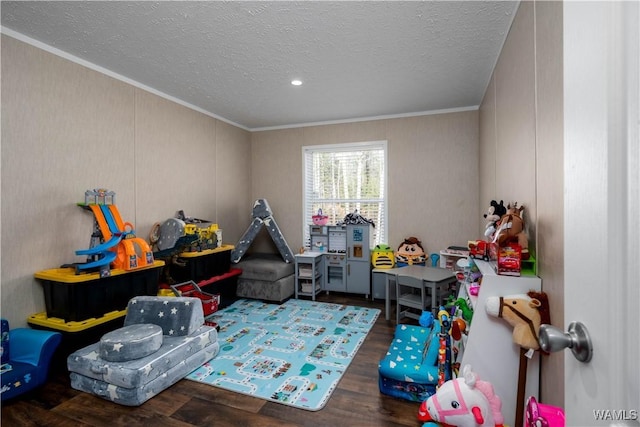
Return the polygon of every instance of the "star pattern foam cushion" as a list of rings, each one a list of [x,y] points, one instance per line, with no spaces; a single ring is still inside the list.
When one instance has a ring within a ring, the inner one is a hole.
[[[139,296],[129,300],[124,326],[127,326],[132,324],[153,323],[161,327],[164,335],[173,336],[186,336],[191,334],[199,328],[204,322],[204,315],[201,301],[197,298],[189,297],[171,297]]]
[[[163,340],[162,328],[154,324],[135,324],[120,328],[103,335],[100,341],[100,357],[105,360],[112,362],[120,362],[138,359],[149,355],[155,352],[161,347]]]

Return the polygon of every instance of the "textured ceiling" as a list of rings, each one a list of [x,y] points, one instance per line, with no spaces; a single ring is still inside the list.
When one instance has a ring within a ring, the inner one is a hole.
[[[518,1],[355,1],[267,1],[151,2],[93,1],[89,2],[39,1],[1,1],[2,29],[8,35],[36,41],[103,68],[224,120],[251,130],[313,123],[416,114],[442,110],[475,107],[480,103],[517,8]],[[305,83],[297,88],[289,83],[295,77]]]

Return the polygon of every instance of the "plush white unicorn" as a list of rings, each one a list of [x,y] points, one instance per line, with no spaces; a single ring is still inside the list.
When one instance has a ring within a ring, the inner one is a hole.
[[[469,365],[465,365],[462,370],[462,375],[457,378],[444,382],[437,392],[422,403],[419,410],[418,419],[428,425],[430,421],[450,426],[465,427],[486,427],[503,426],[504,420],[501,411],[501,400],[495,393],[490,382],[479,380]]]

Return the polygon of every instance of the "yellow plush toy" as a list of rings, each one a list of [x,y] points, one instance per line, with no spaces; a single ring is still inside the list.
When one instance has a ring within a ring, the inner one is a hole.
[[[389,269],[395,267],[395,261],[393,249],[389,246],[385,244],[379,244],[372,250],[371,261],[374,268],[378,268]]]

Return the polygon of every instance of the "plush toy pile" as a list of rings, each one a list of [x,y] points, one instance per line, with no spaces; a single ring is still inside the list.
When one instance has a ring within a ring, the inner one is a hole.
[[[359,214],[357,210],[352,213],[346,214],[342,221],[338,221],[336,225],[355,225],[370,224],[375,228],[375,223],[370,219],[366,218]]]
[[[525,229],[525,222],[523,218],[524,208],[523,206],[518,206],[517,202],[508,204],[506,213],[501,217],[498,228],[495,234],[494,241],[496,241],[500,247],[507,246],[514,243],[520,245],[522,259],[529,259],[528,240]]]

